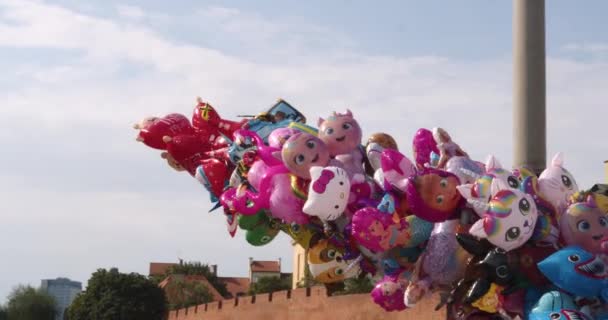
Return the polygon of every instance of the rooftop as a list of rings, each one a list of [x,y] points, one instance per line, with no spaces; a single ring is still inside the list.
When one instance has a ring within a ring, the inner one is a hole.
[[[254,261],[256,260],[250,262],[250,268],[251,272],[267,272],[280,273],[281,271],[281,266],[279,261]]]
[[[219,280],[226,284],[226,288],[233,298],[240,295],[246,295],[250,286],[250,279],[245,277],[219,277]]]
[[[177,263],[165,263],[151,262],[149,268],[149,274],[150,276],[163,275],[165,274],[168,268],[178,265]]]

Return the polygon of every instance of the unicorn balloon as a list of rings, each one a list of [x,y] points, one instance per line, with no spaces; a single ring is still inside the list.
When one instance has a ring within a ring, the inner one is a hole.
[[[521,246],[532,237],[538,216],[537,207],[532,197],[518,190],[510,189],[502,189],[495,194],[489,204],[486,205],[486,210],[482,218],[473,224],[469,230],[470,234],[480,238],[485,238],[494,245],[506,251],[512,250]],[[493,180],[492,183],[496,189],[499,180]]]
[[[503,169],[499,161],[493,156],[489,156],[486,165],[486,173],[483,175],[478,175],[467,170],[462,170],[469,175],[477,178],[474,183],[457,186],[457,188],[461,195],[467,200],[469,204],[480,217],[486,212],[486,205],[497,192],[503,189],[518,189],[520,186],[520,182],[510,171]]]

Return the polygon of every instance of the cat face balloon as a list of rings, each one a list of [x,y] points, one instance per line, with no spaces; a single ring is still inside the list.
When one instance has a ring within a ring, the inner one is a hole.
[[[325,221],[331,221],[336,219],[342,215],[347,205],[350,192],[350,181],[348,175],[345,170],[337,167],[326,167],[326,168],[315,166],[310,169],[311,182],[309,188],[308,198],[303,208],[303,212],[312,216],[316,216]]]
[[[512,250],[521,246],[532,237],[538,216],[537,207],[532,197],[518,190],[509,189],[505,189],[498,192],[491,200],[482,218],[473,224],[469,232],[473,235],[480,238],[487,238],[489,242],[498,247],[508,251]],[[493,184],[498,183],[493,180]]]
[[[329,163],[330,157],[327,146],[319,138],[307,133],[299,133],[290,137],[284,144],[281,152],[281,156],[284,164],[291,172],[298,176],[306,179],[310,179],[310,168],[314,166],[325,166]]]
[[[552,160],[551,165],[542,172],[538,179],[539,190],[543,197],[556,207],[560,213],[564,211],[571,196],[579,190],[577,183],[571,173],[563,167],[563,157],[561,153],[557,153]]]

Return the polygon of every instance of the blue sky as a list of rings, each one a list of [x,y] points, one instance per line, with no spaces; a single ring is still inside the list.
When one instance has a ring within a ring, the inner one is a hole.
[[[176,261],[178,257],[219,264],[220,276],[246,275],[248,257],[271,259],[282,257],[287,270],[292,264],[289,239],[281,237],[265,248],[249,247],[240,233],[234,240],[227,235],[221,213],[209,214],[206,192],[189,176],[171,171],[155,151],[135,142],[132,124],[146,116],[177,112],[189,114],[197,95],[213,103],[226,118],[263,109],[282,96],[311,118],[349,107],[359,119],[366,135],[378,130],[393,134],[407,156],[412,135],[420,127],[443,126],[477,160],[494,153],[507,168],[511,166],[511,1],[386,1],[377,7],[366,1],[171,1],[45,1],[0,0],[0,102],[0,141],[4,155],[0,169],[0,254],[5,262],[0,273],[0,298],[18,283],[38,284],[40,279],[64,276],[85,282],[97,267],[113,267],[145,274],[150,261]],[[608,25],[602,20],[608,6],[604,1],[587,1],[583,4],[562,0],[547,1],[548,95],[548,156],[563,150],[567,166],[584,188],[603,180],[602,161],[608,158],[608,146],[604,140],[608,93]]]

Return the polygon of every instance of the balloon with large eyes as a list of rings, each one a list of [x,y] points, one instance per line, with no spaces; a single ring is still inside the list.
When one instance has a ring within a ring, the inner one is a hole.
[[[538,185],[541,195],[546,199],[558,210],[558,214],[560,214],[567,209],[567,205],[571,196],[580,190],[579,189],[577,183],[571,173],[563,167],[563,155],[560,152],[553,157],[550,167],[549,165],[540,175],[538,179]]]
[[[354,119],[351,111],[349,110],[345,113],[338,113],[334,112],[331,116],[326,119],[320,118],[318,122],[319,128],[319,138],[325,142],[332,156],[350,153],[361,144],[362,136],[362,132],[358,122]]]
[[[332,283],[341,282],[346,279],[357,276],[361,270],[358,263],[351,263],[354,261],[346,260],[344,256],[345,248],[338,246],[326,239],[323,239],[311,244],[310,248],[308,251],[308,264],[310,272],[316,281],[323,283]]]
[[[480,238],[487,238],[490,243],[506,251],[508,251],[518,248],[528,241],[533,235],[538,215],[537,207],[531,196],[520,191],[507,188],[500,191],[495,195],[487,206],[487,210],[482,218],[473,224],[469,231],[473,235]],[[492,185],[499,183],[498,180],[493,180]]]
[[[357,174],[363,174],[363,152],[360,148],[362,137],[362,131],[357,121],[354,119],[351,111],[349,110],[345,113],[338,113],[334,112],[331,116],[326,119],[320,118],[318,122],[319,128],[319,138],[327,145],[330,155],[342,164],[343,168],[348,171],[350,176]]]
[[[415,215],[429,222],[441,222],[450,219],[456,213],[457,209],[463,204],[464,200],[460,195],[456,188],[459,183],[459,179],[454,174],[441,170],[426,168],[415,175],[409,178],[406,185],[405,193],[410,211]]]
[[[318,138],[307,133],[298,133],[291,136],[284,144],[281,151],[281,157],[284,164],[287,168],[291,172],[297,176],[309,180],[310,178],[310,168],[314,166],[319,166],[324,167],[328,165],[330,160],[330,156],[327,146]]]
[[[603,253],[608,253],[608,251],[604,243],[608,238],[608,215],[604,214],[596,205],[593,197],[589,196],[586,202],[575,203],[569,206],[565,213],[561,216],[559,224],[562,238],[567,245],[578,245],[588,252],[596,254]]]

